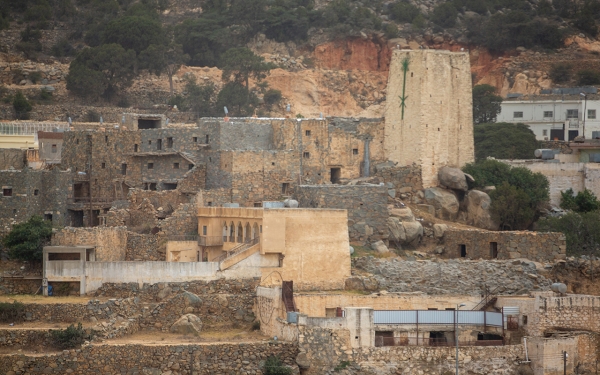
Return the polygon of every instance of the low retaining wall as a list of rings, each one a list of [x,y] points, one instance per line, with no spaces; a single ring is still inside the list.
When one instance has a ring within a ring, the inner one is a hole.
[[[120,346],[88,346],[80,350],[65,351],[59,354],[40,357],[20,355],[0,356],[0,373],[10,375],[29,373],[88,375],[93,373],[108,375],[133,374],[211,374],[260,374],[262,365],[268,356],[276,355],[287,365],[294,366],[298,349],[295,344],[281,343],[241,343],[236,344],[187,345],[163,346],[124,345]]]

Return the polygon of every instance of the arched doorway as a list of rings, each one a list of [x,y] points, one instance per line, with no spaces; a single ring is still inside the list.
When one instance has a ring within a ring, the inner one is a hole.
[[[259,237],[259,230],[257,222],[256,224],[255,222],[252,228],[252,239],[254,239]]]
[[[244,237],[245,242],[250,242],[251,238],[252,240],[251,233],[251,227],[249,223],[246,223],[245,230],[245,239]]]
[[[235,226],[233,222],[231,222],[229,228],[230,235],[229,240],[229,242],[235,242]]]
[[[227,224],[225,221],[223,224],[222,232],[223,242],[227,242],[228,230]]]
[[[241,222],[238,223],[237,234],[237,241],[238,243],[242,243],[243,241],[243,227],[241,223]]]

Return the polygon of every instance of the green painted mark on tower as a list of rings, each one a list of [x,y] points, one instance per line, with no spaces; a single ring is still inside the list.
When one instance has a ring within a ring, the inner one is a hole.
[[[401,113],[401,118],[403,121],[404,117],[404,112],[406,105],[406,99],[409,98],[405,95],[406,85],[406,80],[407,72],[409,68],[409,65],[410,61],[408,56],[403,59],[402,64],[402,68],[404,77],[403,80],[403,89],[402,96],[399,97],[401,101],[401,104],[400,104],[402,112]]]

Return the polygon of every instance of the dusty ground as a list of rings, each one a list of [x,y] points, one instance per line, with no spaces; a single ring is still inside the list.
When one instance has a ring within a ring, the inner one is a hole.
[[[78,303],[83,304],[87,304],[91,298],[88,296],[57,296],[47,297],[40,295],[0,295],[0,302],[7,302],[11,303],[15,301],[23,303],[48,304],[54,304],[69,303],[76,304]],[[110,298],[104,297],[96,297],[93,299],[97,299],[103,302]]]
[[[95,343],[92,345],[106,345],[104,344],[117,345],[138,344],[151,346],[162,345],[199,344],[228,343],[253,342],[265,340],[269,340],[269,337],[261,335],[260,331],[252,331],[240,329],[231,329],[227,331],[203,331],[198,337],[190,335],[186,336],[164,332],[139,332],[128,336]]]

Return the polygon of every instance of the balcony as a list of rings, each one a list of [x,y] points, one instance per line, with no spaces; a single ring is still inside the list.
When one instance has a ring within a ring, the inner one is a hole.
[[[579,128],[580,124],[580,120],[578,119],[568,119],[568,126],[570,129],[575,128]]]
[[[198,244],[201,246],[222,246],[224,242],[224,237],[222,236],[202,236],[198,237]]]

